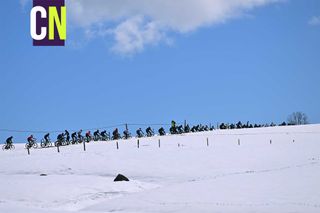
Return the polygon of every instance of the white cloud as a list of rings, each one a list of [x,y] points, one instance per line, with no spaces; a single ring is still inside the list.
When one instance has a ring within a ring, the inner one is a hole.
[[[111,32],[114,36],[116,43],[112,48],[113,51],[117,53],[124,54],[139,52],[143,50],[145,45],[152,44],[156,44],[165,38],[164,34],[160,30],[161,28],[157,26],[157,23],[151,21],[147,21],[141,16],[135,16],[125,21],[120,24]]]
[[[320,16],[317,17],[315,16],[313,17],[309,20],[308,24],[312,26],[320,26]]]
[[[269,4],[281,0],[71,0],[67,1],[68,7],[68,15],[72,24],[82,28],[93,38],[97,36],[112,36],[115,42],[112,48],[113,51],[121,54],[130,54],[142,51],[148,45],[153,45],[167,40],[167,32],[173,32],[184,33],[197,30],[198,28],[226,22],[227,20],[241,16],[251,9]]]

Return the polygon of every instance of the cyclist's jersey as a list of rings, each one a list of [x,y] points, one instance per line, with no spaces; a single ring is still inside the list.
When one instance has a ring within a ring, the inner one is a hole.
[[[8,144],[12,144],[12,138],[11,137],[7,139],[6,142]]]
[[[171,124],[172,127],[175,127],[176,126],[176,122],[174,121],[172,121]]]

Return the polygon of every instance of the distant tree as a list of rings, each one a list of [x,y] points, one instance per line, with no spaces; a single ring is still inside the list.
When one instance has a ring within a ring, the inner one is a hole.
[[[302,112],[296,112],[292,113],[292,114],[288,116],[288,125],[304,125],[309,123],[308,120],[308,118],[306,114]]]
[[[286,122],[282,122],[279,126],[286,126],[288,124]]]

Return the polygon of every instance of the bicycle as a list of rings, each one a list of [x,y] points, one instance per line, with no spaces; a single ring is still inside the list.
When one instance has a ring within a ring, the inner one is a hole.
[[[122,137],[122,139],[127,140],[133,137],[130,135],[132,134],[128,133],[126,134]]]
[[[3,151],[8,150],[14,150],[15,148],[16,147],[12,144],[4,144],[2,147],[2,149]]]
[[[93,137],[93,140],[96,141],[102,141],[102,136],[101,135],[97,135]]]
[[[51,140],[50,142],[50,138],[48,141],[44,139],[42,139],[40,144],[42,148],[45,148],[53,146],[52,145]]]
[[[104,141],[109,141],[111,138],[109,133],[105,133],[107,134],[101,135],[101,140]]]
[[[84,139],[84,141],[88,143],[92,141],[93,141],[93,137],[90,135],[91,136],[86,136]]]
[[[36,139],[32,140],[34,141],[28,142],[26,143],[25,146],[26,149],[35,148],[35,149],[38,148],[38,145],[36,141],[38,140]]]
[[[58,139],[55,143],[54,141],[54,145],[55,147],[60,146],[66,146],[66,142],[64,137],[63,139],[59,140]]]
[[[113,135],[111,139],[113,140],[117,140],[121,139],[121,135],[119,133],[114,135]]]
[[[85,141],[85,139],[81,134],[79,137],[78,135],[77,142],[77,143],[81,143]]]
[[[149,130],[147,133],[147,137],[153,137],[154,135],[154,131],[153,130]]]

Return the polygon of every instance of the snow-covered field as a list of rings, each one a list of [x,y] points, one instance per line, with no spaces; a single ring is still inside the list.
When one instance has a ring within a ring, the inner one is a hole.
[[[249,213],[253,212],[304,213],[320,213],[320,125],[217,131],[179,136],[169,136],[161,137],[161,148],[157,147],[159,137],[141,139],[139,150],[136,139],[120,141],[118,151],[115,142],[96,142],[87,144],[87,152],[83,151],[83,145],[61,147],[59,154],[55,148],[31,150],[31,155],[28,155],[22,144],[16,146],[16,151],[0,151],[0,213],[7,213],[52,213],[81,212],[85,213],[106,212],[148,213],[153,212],[209,213],[216,212],[229,213],[234,212]],[[118,173],[126,175],[131,182],[112,182]],[[206,145],[209,138],[209,146]]]

